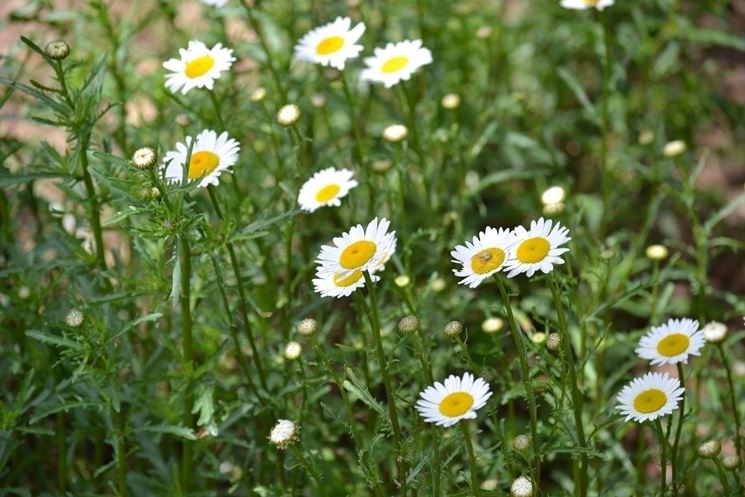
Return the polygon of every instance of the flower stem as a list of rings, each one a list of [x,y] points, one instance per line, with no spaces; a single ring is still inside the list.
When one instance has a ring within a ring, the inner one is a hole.
[[[567,368],[569,375],[569,382],[571,390],[574,416],[578,440],[580,447],[583,451],[580,456],[579,495],[583,497],[587,496],[588,472],[587,443],[585,435],[582,417],[583,401],[577,380],[577,373],[574,365],[575,362],[571,339],[568,328],[567,321],[563,306],[558,290],[558,286],[555,279],[551,278],[549,284],[556,309],[562,346],[566,359]],[[583,363],[580,359],[579,364]]]
[[[724,367],[727,378],[732,414],[734,419],[735,427],[734,425],[736,450],[738,457],[742,457],[742,438],[740,432],[740,418],[737,406],[736,393],[733,381],[731,368],[722,343],[718,343],[717,345]]]
[[[400,482],[401,496],[406,497],[407,492],[406,477],[406,470],[405,461],[403,455],[403,438],[400,427],[396,409],[394,392],[380,333],[380,325],[375,288],[371,275],[368,271],[363,271],[365,281],[365,285],[368,290],[370,297],[370,306],[366,307],[370,321],[378,361],[382,372],[384,385],[386,393],[389,417],[393,431],[393,435],[397,448],[397,457],[398,475]],[[364,303],[364,298],[359,300]]]
[[[316,469],[305,457],[302,451],[297,444],[293,444],[292,446],[294,454],[303,467],[307,470],[311,477],[314,481],[316,485],[316,490],[324,497],[328,496],[325,485],[320,475]]]
[[[241,0],[241,3],[247,14],[248,20],[252,30],[254,31],[259,41],[267,61],[267,64],[274,84],[282,100],[286,100],[286,91],[282,83],[276,68],[272,54],[271,54],[263,32],[260,27],[254,15],[253,11],[254,7],[250,6],[247,0]]]
[[[235,275],[237,288],[239,297],[239,306],[244,327],[244,330],[248,339],[252,354],[252,359],[259,378],[260,383],[263,390],[267,392],[267,386],[266,377],[260,357],[249,318],[248,311],[247,300],[244,292],[241,272],[239,262],[233,244],[229,241],[225,242],[229,254],[232,268]],[[210,184],[207,189],[211,201],[216,214],[221,221],[223,221],[223,216],[213,188]]]
[[[102,235],[102,229],[100,219],[100,208],[92,178],[88,170],[88,160],[87,153],[90,137],[89,132],[85,132],[80,139],[82,140],[80,156],[80,160],[84,181],[89,203],[91,225],[94,236],[96,256],[98,265],[102,272],[107,270],[105,258],[105,252]]]
[[[126,481],[127,471],[126,446],[125,439],[125,425],[126,423],[123,410],[123,406],[120,405],[120,408],[118,412],[114,412],[114,416],[116,425],[116,453],[117,463],[118,485],[118,493],[117,497],[127,497],[127,485]]]
[[[179,254],[181,289],[180,301],[181,313],[181,325],[183,357],[188,378],[187,383],[182,421],[185,428],[194,430],[195,426],[193,411],[193,383],[192,379],[194,368],[192,330],[192,324],[190,302],[191,258],[189,243],[184,234],[179,239]],[[193,441],[185,438],[182,445],[181,485],[183,494],[188,494],[191,486],[192,476]]]
[[[476,459],[470,434],[467,420],[463,420],[459,423],[462,430],[466,446],[468,452],[471,477],[471,486],[472,492],[475,497],[480,497],[480,491],[478,482],[477,465]]]
[[[662,426],[660,420],[658,418],[654,421],[660,447],[661,455],[660,497],[664,497],[667,490],[667,483],[666,479],[667,471],[667,439],[663,432]]]
[[[729,496],[730,492],[729,485],[726,473],[720,460],[718,456],[713,458],[713,461],[717,469],[718,475],[723,488],[723,496]]]
[[[540,466],[541,464],[537,425],[537,410],[535,396],[531,384],[526,352],[522,341],[520,329],[515,319],[508,295],[500,276],[496,275],[495,277],[504,306],[507,313],[514,345],[518,354],[524,386],[529,405],[529,409],[533,457],[533,462],[531,467],[533,480],[539,487],[540,477]]]
[[[678,449],[680,437],[682,432],[683,422],[685,415],[685,392],[681,397],[680,407],[677,427],[673,444],[671,458],[673,491],[673,495],[677,495],[678,483],[678,479],[677,481],[679,467],[678,466]],[[685,379],[681,362],[676,363],[678,376],[681,385],[684,385]]]
[[[227,130],[224,119],[223,119],[219,103],[216,96],[215,91],[211,90],[207,90],[210,96],[210,100],[211,100],[220,126],[223,132]]]
[[[354,103],[347,79],[346,75],[342,70],[341,77],[342,87],[345,99],[349,108],[353,131],[355,139],[355,144],[357,155],[357,159],[362,167],[367,165],[366,153],[364,144],[359,126],[360,116],[355,115],[355,110]]]

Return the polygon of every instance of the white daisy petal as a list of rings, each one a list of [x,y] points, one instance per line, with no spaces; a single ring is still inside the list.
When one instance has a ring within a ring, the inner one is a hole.
[[[650,360],[652,365],[687,363],[689,356],[699,354],[706,342],[704,334],[699,328],[699,322],[691,319],[670,319],[667,323],[657,327],[652,327],[650,331],[640,339],[636,352],[640,358]]]
[[[444,380],[444,385],[437,382],[420,393],[420,398],[415,405],[416,409],[426,422],[434,423],[439,426],[450,427],[462,419],[475,419],[477,410],[485,405],[486,401],[491,395],[488,385],[482,378],[475,378],[471,373],[464,373],[462,378],[451,375]]]
[[[561,6],[569,9],[582,10],[594,8],[601,11],[606,7],[613,5],[615,0],[561,0]]]
[[[193,40],[189,42],[188,49],[179,49],[180,59],[170,59],[162,64],[164,68],[171,72],[166,77],[165,85],[172,93],[180,90],[183,95],[193,88],[204,88],[213,89],[215,80],[219,78],[221,73],[228,70],[236,60],[231,49],[225,48],[219,43],[209,50],[202,42]]]
[[[684,393],[684,389],[677,378],[672,378],[665,373],[648,373],[642,377],[633,380],[621,390],[617,396],[618,403],[617,408],[625,416],[627,421],[632,419],[637,422],[652,421],[659,417],[671,414],[677,407]]]
[[[198,134],[193,146],[186,174],[188,182],[199,180],[198,187],[203,188],[210,184],[218,185],[220,175],[231,167],[237,162],[240,145],[224,131],[218,139],[216,132],[211,130],[204,130]],[[184,176],[184,170],[186,166],[187,152],[193,137],[187,137],[185,143],[176,143],[176,150],[167,152],[164,157],[165,179],[170,182],[181,183]],[[230,152],[225,154],[225,148],[215,147],[222,140]]]

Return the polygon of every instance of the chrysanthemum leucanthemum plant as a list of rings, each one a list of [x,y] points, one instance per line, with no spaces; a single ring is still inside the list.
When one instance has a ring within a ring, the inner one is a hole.
[[[745,417],[741,264],[743,192],[731,168],[738,163],[736,140],[717,141],[715,163],[703,152],[701,136],[742,137],[745,126],[736,116],[737,104],[727,80],[744,68],[736,58],[722,59],[718,46],[736,50],[740,15],[726,1],[686,2],[653,16],[648,2],[601,0],[414,2],[203,0],[195,2],[91,2],[72,19],[52,3],[8,8],[14,26],[22,31],[34,20],[32,36],[4,46],[0,159],[0,457],[3,488],[22,495],[396,496],[546,497],[744,495]]]

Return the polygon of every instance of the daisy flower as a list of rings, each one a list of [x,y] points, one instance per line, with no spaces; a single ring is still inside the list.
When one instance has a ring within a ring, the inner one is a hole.
[[[670,319],[668,322],[658,327],[652,327],[650,331],[642,337],[636,350],[639,357],[650,360],[652,365],[687,363],[689,355],[698,355],[706,342],[703,332],[699,330],[699,321],[688,319]]]
[[[381,270],[396,248],[396,232],[388,232],[390,222],[384,218],[379,221],[376,217],[365,228],[359,224],[351,228],[350,231],[334,238],[332,245],[323,245],[316,261],[320,266],[316,272],[320,277],[329,274],[338,275],[341,281],[355,275],[356,271],[373,273]]]
[[[635,379],[621,390],[617,397],[618,403],[617,407],[626,417],[626,421],[632,419],[638,422],[651,421],[663,416],[670,414],[676,409],[685,391],[678,379],[671,377],[666,373],[648,373],[643,376]]]
[[[459,245],[451,252],[452,262],[462,265],[461,269],[453,269],[454,275],[464,278],[459,283],[474,288],[478,286],[486,279],[500,270],[510,258],[510,248],[513,242],[513,235],[511,231],[502,228],[496,229],[488,226],[484,231],[480,232],[478,236],[474,236],[472,242],[466,241],[465,245]]]
[[[363,49],[362,45],[355,44],[365,32],[365,24],[361,22],[351,29],[351,19],[347,17],[337,17],[335,21],[316,28],[304,35],[294,48],[296,58],[325,66],[330,66],[340,70],[344,69],[346,60],[356,58]]]
[[[365,281],[363,273],[358,269],[345,276],[344,273],[331,273],[325,274],[321,273],[317,273],[318,277],[313,279],[314,288],[315,292],[320,294],[323,297],[333,297],[340,298],[349,296],[356,290],[365,286]],[[380,278],[376,275],[372,275],[372,281],[377,282]]]
[[[211,6],[220,8],[227,4],[228,0],[201,0],[201,3]]]
[[[426,422],[434,423],[439,426],[450,427],[462,419],[475,419],[477,410],[484,406],[486,402],[492,394],[489,389],[489,385],[481,378],[474,379],[472,373],[464,373],[462,379],[451,374],[443,383],[437,382],[420,393],[420,398],[416,404],[416,409]]]
[[[509,271],[507,277],[511,278],[521,273],[526,273],[527,277],[532,277],[535,272],[539,270],[546,274],[552,272],[554,264],[563,264],[564,260],[559,256],[570,249],[559,247],[572,239],[568,236],[569,230],[558,223],[554,224],[552,220],[545,220],[541,218],[531,222],[530,229],[526,230],[522,225],[514,229],[514,244],[512,248],[512,258],[505,263],[505,271]]]
[[[584,10],[590,8],[595,8],[601,11],[606,7],[610,6],[614,4],[614,0],[561,0],[561,6],[565,8],[579,10]]]
[[[298,197],[298,202],[303,210],[313,212],[319,208],[325,206],[341,206],[340,199],[346,196],[350,190],[359,185],[353,178],[354,173],[347,169],[338,170],[332,167],[315,173],[312,177],[305,182],[301,188]]]
[[[201,180],[198,186],[202,188],[208,185],[218,185],[220,175],[236,163],[238,158],[239,146],[237,141],[229,137],[228,132],[223,132],[218,136],[216,132],[211,130],[203,130],[196,138],[191,154],[186,175],[189,181]],[[175,151],[168,152],[164,158],[166,180],[172,182],[182,182],[189,148],[193,137],[187,137],[184,143],[177,143]]]
[[[432,56],[430,50],[422,46],[422,41],[417,39],[412,41],[408,40],[396,43],[389,43],[383,48],[375,48],[373,57],[367,57],[364,61],[367,66],[361,73],[361,79],[374,82],[383,83],[387,89],[403,80],[407,80],[421,67],[432,62]]]
[[[179,49],[180,59],[173,58],[163,63],[163,67],[172,73],[167,74],[166,87],[173,92],[181,91],[183,95],[193,88],[200,88],[205,87],[212,91],[214,85],[214,81],[220,77],[220,73],[229,69],[235,60],[232,49],[224,48],[219,42],[210,50],[203,42],[193,40],[188,43],[188,49]]]

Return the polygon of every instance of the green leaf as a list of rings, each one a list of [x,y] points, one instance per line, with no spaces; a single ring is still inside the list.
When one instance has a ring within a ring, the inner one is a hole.
[[[152,321],[156,321],[161,318],[163,314],[159,312],[155,312],[138,318],[128,323],[118,332],[112,336],[106,341],[109,343],[144,322]]]
[[[737,35],[713,29],[695,28],[690,25],[680,30],[681,39],[692,42],[705,45],[714,45],[731,48],[745,52],[745,38],[741,35]]]
[[[351,392],[361,400],[365,404],[377,412],[380,416],[386,416],[383,405],[373,398],[366,387],[349,367],[344,369],[349,380],[343,380],[343,387],[347,390]]]
[[[77,342],[61,337],[53,335],[36,330],[27,330],[26,335],[47,344],[74,350],[82,350],[83,346]]]
[[[68,177],[68,174],[62,173],[44,172],[40,173],[12,174],[8,175],[4,174],[0,175],[0,187],[4,187],[18,184],[27,183],[39,179],[62,178]]]
[[[109,226],[117,223],[133,215],[143,211],[145,209],[140,209],[130,205],[125,209],[116,213],[105,221],[103,222],[103,226]]]
[[[105,406],[101,402],[81,401],[69,401],[51,405],[47,405],[40,407],[30,419],[28,424],[33,424],[51,415],[62,411],[66,412],[71,409],[82,408],[101,408]]]
[[[599,123],[599,118],[597,110],[590,100],[586,92],[582,86],[577,80],[574,75],[564,68],[559,68],[557,72],[559,76],[567,85],[573,93],[583,108],[595,123]]]
[[[134,430],[135,433],[140,432],[154,433],[169,434],[190,440],[196,440],[196,436],[193,430],[180,425],[162,424],[161,425],[147,426]]]
[[[61,114],[66,114],[66,108],[40,91],[36,89],[10,79],[2,77],[0,77],[0,83],[28,94],[36,98],[52,109]]]

